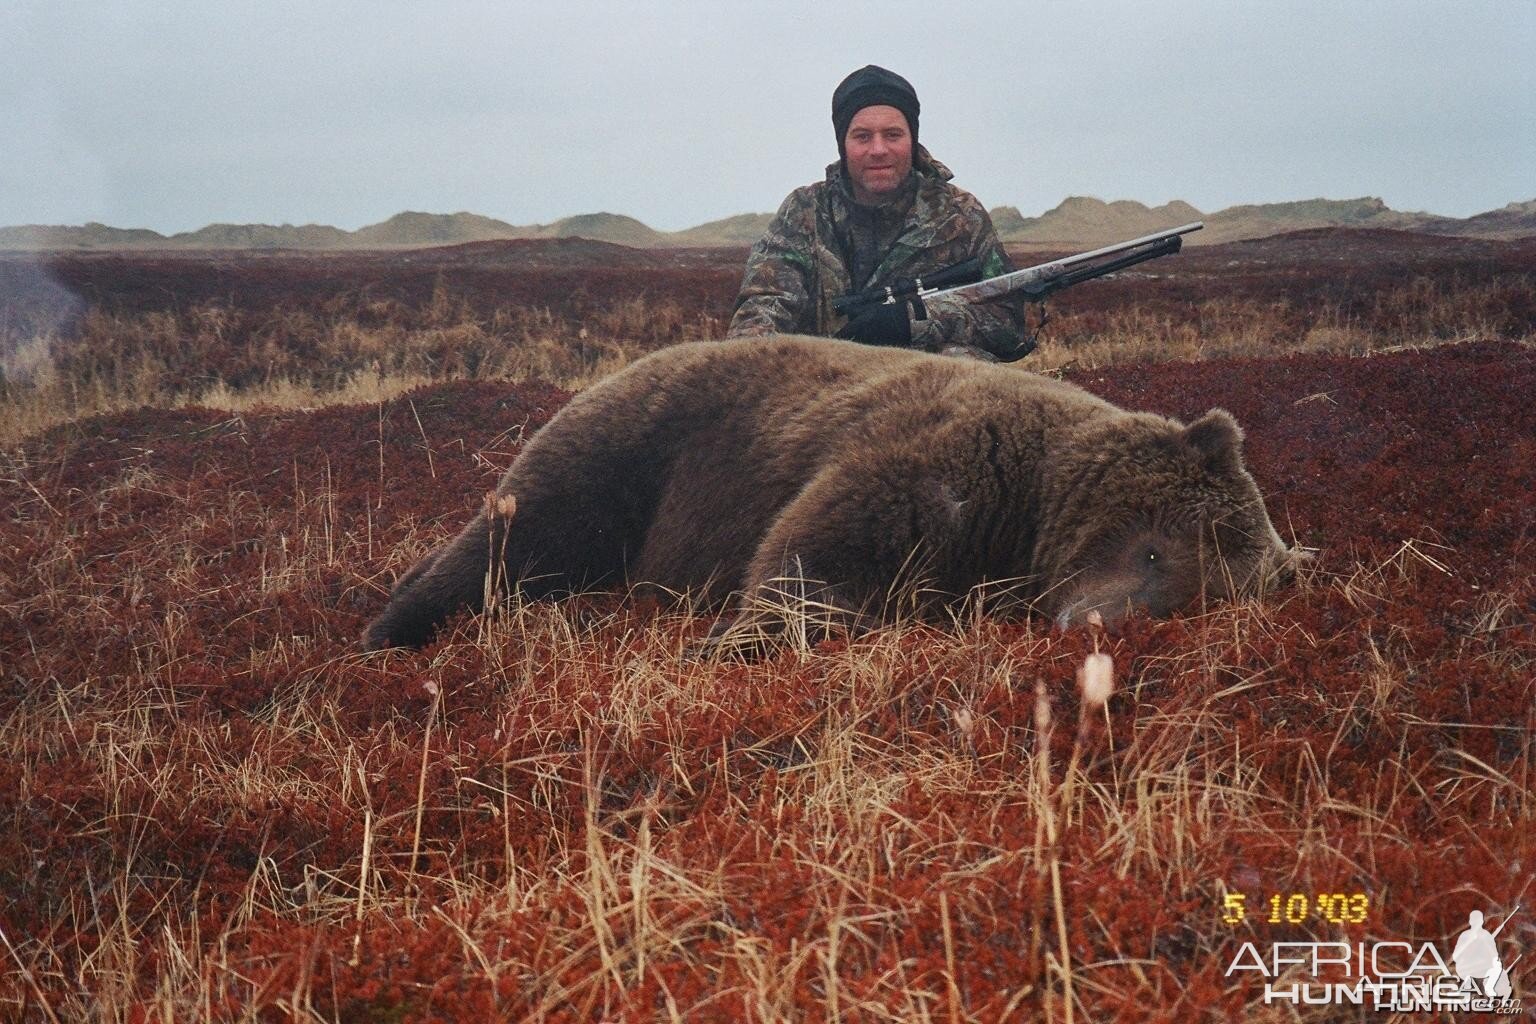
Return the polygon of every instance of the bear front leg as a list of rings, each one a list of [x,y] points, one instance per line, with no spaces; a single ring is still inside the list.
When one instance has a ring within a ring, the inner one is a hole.
[[[941,482],[907,460],[863,461],[824,469],[773,521],[747,570],[734,616],[718,624],[704,643],[708,653],[756,654],[788,640],[805,647],[835,630],[864,632],[899,606],[904,596],[923,593],[917,585],[932,574],[948,545],[951,524],[941,498],[946,491]]]
[[[707,655],[729,654],[749,660],[765,655],[772,647],[786,643],[803,650],[838,629],[855,635],[866,631],[875,623],[843,589],[815,576],[801,557],[789,557],[779,568],[744,590],[732,613],[715,624],[703,641],[702,652]]]

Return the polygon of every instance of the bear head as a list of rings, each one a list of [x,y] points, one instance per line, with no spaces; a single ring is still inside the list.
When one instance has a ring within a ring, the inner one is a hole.
[[[1242,432],[1229,413],[1215,408],[1188,426],[1149,414],[1130,414],[1080,426],[1051,441],[1052,457],[1046,460],[1035,576],[1043,587],[1039,605],[1063,629],[1097,611],[1108,625],[1136,610],[1161,618],[1209,597],[1228,599],[1259,593],[1291,574],[1298,559],[1275,531],[1256,484],[1242,463]]]

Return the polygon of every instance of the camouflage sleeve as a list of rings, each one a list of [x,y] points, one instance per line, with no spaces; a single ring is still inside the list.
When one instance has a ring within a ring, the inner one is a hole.
[[[972,349],[984,359],[1013,358],[1027,331],[1025,304],[1018,298],[1007,297],[978,304],[957,298],[933,299],[926,303],[927,319],[913,322],[913,346],[935,352],[956,348]],[[965,215],[976,223],[974,246],[968,255],[982,258],[984,279],[1013,270],[984,206],[967,194],[963,208]]]
[[[742,285],[726,337],[756,336],[808,331],[807,321],[814,318],[811,278],[814,266],[812,226],[815,215],[814,197],[808,188],[794,190],[783,203],[762,237],[753,247],[748,257]]]

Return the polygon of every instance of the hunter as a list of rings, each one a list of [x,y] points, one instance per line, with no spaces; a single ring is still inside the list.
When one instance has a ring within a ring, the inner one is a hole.
[[[825,180],[796,189],[784,201],[761,240],[752,248],[728,333],[731,337],[791,333],[830,335],[871,344],[904,347],[995,361],[1016,359],[1029,351],[1023,302],[1016,298],[973,304],[958,298],[912,299],[878,306],[848,321],[830,308],[833,300],[845,294],[933,273],[975,257],[981,260],[983,278],[1012,270],[985,208],[971,194],[951,184],[952,173],[917,142],[920,105],[914,89],[902,76],[871,64],[845,78],[832,95],[832,116],[841,160],[827,167]]]

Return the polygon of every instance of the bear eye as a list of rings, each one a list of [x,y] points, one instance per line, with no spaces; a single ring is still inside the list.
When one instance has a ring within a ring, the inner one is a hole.
[[[1160,560],[1159,552],[1154,548],[1147,548],[1144,554],[1144,561],[1147,565],[1152,566],[1157,565]]]

